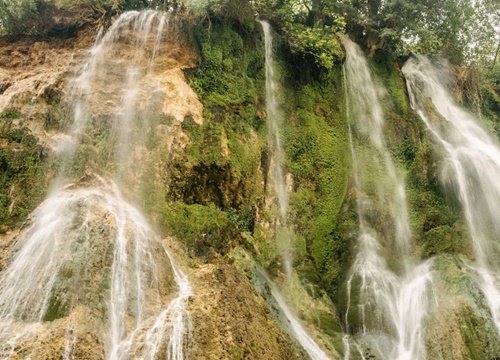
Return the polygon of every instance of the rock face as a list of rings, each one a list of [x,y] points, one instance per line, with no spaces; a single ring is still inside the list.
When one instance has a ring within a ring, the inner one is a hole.
[[[68,122],[65,109],[60,103],[68,77],[77,67],[83,56],[91,45],[95,34],[94,30],[88,29],[81,32],[76,38],[35,41],[27,39],[9,43],[6,39],[0,39],[0,166],[3,170],[0,179],[0,223],[0,234],[18,225],[37,204],[41,202],[53,173],[49,164],[57,144],[66,138],[62,130]]]
[[[108,60],[107,77],[97,81],[89,100],[94,122],[82,136],[82,145],[70,174],[76,188],[99,184],[95,169],[101,169],[100,175],[119,172],[125,196],[144,212],[164,243],[173,248],[191,282],[194,291],[188,302],[192,329],[184,352],[192,359],[308,359],[307,355],[289,335],[287,320],[278,316],[268,287],[260,286],[250,274],[256,265],[264,266],[284,291],[284,297],[309,332],[332,359],[345,357],[346,349],[343,343],[346,297],[345,280],[356,249],[357,219],[350,169],[341,67],[336,65],[326,79],[300,72],[294,57],[279,59],[283,73],[286,120],[283,133],[290,207],[289,223],[295,225],[294,234],[280,233],[276,226],[276,206],[268,171],[272,163],[267,145],[264,106],[263,45],[258,28],[221,21],[204,20],[189,30],[171,23],[174,36],[165,38],[156,64],[144,77],[133,120],[146,120],[150,127],[128,126],[124,135],[141,142],[126,153],[124,170],[119,168],[113,148],[113,122],[118,113],[128,115],[126,96],[118,90],[127,77],[124,70],[137,54],[125,30]],[[71,139],[68,131],[74,118],[70,110],[75,93],[72,85],[99,31],[87,27],[71,38],[8,42],[0,39],[0,272],[13,262],[23,232],[33,223],[29,215],[42,201],[61,165],[57,156]],[[473,259],[460,211],[439,189],[436,159],[429,140],[409,109],[402,78],[396,65],[376,63],[373,67],[387,87],[388,145],[402,171],[407,172],[411,223],[417,255],[422,258],[435,256],[437,304],[425,320],[427,359],[489,359],[500,357],[500,345],[482,295],[467,264]],[[73,232],[70,250],[71,260],[61,265],[44,319],[24,328],[31,335],[18,341],[14,351],[7,345],[0,344],[0,358],[21,359],[59,359],[69,353],[76,359],[106,359],[105,321],[110,269],[113,255],[112,242],[118,227],[102,206],[79,203],[80,213],[89,213],[87,238],[84,242]],[[284,276],[281,252],[275,238],[291,237],[294,273],[289,279]],[[160,294],[162,304],[167,303],[175,294],[173,275],[162,256]],[[377,358],[376,346],[390,340],[381,335],[371,342],[364,358]],[[355,341],[362,328],[358,323],[348,330]],[[240,251],[252,259],[246,266],[234,254]],[[361,353],[351,346],[351,359],[361,358]],[[150,54],[137,62],[147,68]],[[134,352],[139,355],[145,345],[139,341]],[[160,240],[151,252],[161,252]],[[82,225],[77,218],[72,229]],[[132,315],[126,321],[130,327]]]
[[[78,40],[72,39],[44,42],[34,42],[27,40],[20,42],[9,43],[3,38],[0,55],[0,85],[1,91],[0,112],[9,106],[13,106],[23,100],[36,100],[41,97],[48,98],[61,92],[64,85],[65,76],[71,69],[71,65],[74,65],[74,57],[78,58],[91,44],[92,35],[91,31],[86,31]]]
[[[4,173],[0,178],[1,189],[0,212],[0,233],[4,232],[21,221],[42,199],[47,186],[54,173],[51,163],[67,142],[73,141],[66,133],[73,120],[71,112],[72,82],[79,73],[89,50],[97,34],[96,29],[88,28],[81,31],[74,38],[60,39],[56,38],[45,41],[33,41],[29,39],[13,42],[1,38],[0,55],[0,165]],[[148,133],[149,138],[161,139],[162,146],[170,147],[174,143],[182,147],[184,135],[180,131],[180,124],[187,116],[201,125],[203,108],[195,92],[188,85],[182,69],[195,67],[198,62],[198,57],[192,46],[188,46],[181,37],[172,36],[161,46],[162,55],[155,67],[154,73],[148,78],[155,87],[140,95],[141,117],[156,117],[156,128]],[[109,117],[113,116],[121,98],[116,86],[123,74],[119,62],[109,66],[116,69],[116,82],[109,81],[100,85],[92,101],[92,112],[98,120],[94,129],[86,134],[88,141],[85,151],[106,153],[94,139],[110,126]],[[123,41],[115,50],[116,59],[130,58],[133,44]],[[133,162],[144,162],[148,154],[140,148],[134,155]],[[165,126],[165,119],[176,119],[169,126]],[[158,103],[153,109],[150,105],[151,101]],[[149,59],[143,59],[146,64]]]
[[[474,277],[476,276],[461,258],[445,255],[436,259],[436,269],[440,274],[436,285],[437,305],[428,326],[427,339],[428,355],[430,359],[495,359],[500,353],[500,346],[496,332],[495,326],[487,309],[486,301]]]
[[[308,359],[300,354],[287,335],[277,324],[264,301],[255,291],[251,282],[247,279],[234,267],[223,262],[218,261],[213,264],[201,265],[193,270],[194,285],[197,290],[190,302],[189,308],[192,314],[193,332],[190,347],[190,358],[197,359]]]
[[[7,220],[0,237],[2,270],[11,264],[17,252],[32,232],[31,227],[38,219],[25,217],[42,199],[47,185],[55,175],[58,164],[54,162],[62,145],[70,139],[66,133],[71,122],[72,80],[81,70],[81,64],[97,32],[88,29],[71,39],[32,43],[27,41],[5,44],[0,55],[0,111],[3,121],[0,128],[3,138],[0,144],[9,172],[5,177],[6,212],[2,220]],[[0,347],[0,357],[15,359],[48,359],[73,358],[94,360],[106,358],[110,341],[101,335],[108,329],[110,281],[119,223],[106,208],[107,201],[85,197],[59,216],[73,222],[45,240],[64,238],[65,251],[54,247],[53,252],[60,263],[54,271],[55,277],[50,284],[41,285],[50,288],[42,321],[34,317],[32,325],[24,321],[12,325],[18,335]],[[200,265],[192,274],[199,290],[191,301],[194,330],[190,350],[195,358],[218,358],[251,357],[257,359],[298,358],[297,350],[288,337],[273,320],[263,300],[235,268],[222,261],[216,265]],[[164,199],[158,198],[164,180],[163,163],[169,152],[182,153],[189,140],[180,125],[187,118],[199,127],[203,125],[203,107],[197,95],[187,83],[183,70],[197,65],[198,57],[193,47],[174,35],[162,44],[161,55],[153,71],[149,72],[143,81],[151,87],[144,87],[138,95],[138,117],[149,118],[151,126],[143,136],[146,142],[129,153],[130,165],[123,180],[130,194],[145,192],[146,208],[150,210],[152,219],[162,223],[157,207],[162,206]],[[122,99],[113,80],[107,77],[107,81],[95,84],[89,102],[94,121],[82,140],[82,159],[77,158],[75,174],[84,176],[75,180],[75,194],[93,186],[101,187],[91,173],[105,160],[96,155],[108,151],[110,144],[93,140],[109,130],[114,111]],[[122,80],[121,66],[133,56],[133,46],[124,34],[113,54],[118,61],[109,63],[108,73],[114,75],[117,82]],[[151,259],[160,270],[161,276],[153,275],[149,282],[160,279],[158,302],[168,301],[175,291],[169,267],[163,259],[159,261]],[[36,170],[22,174],[19,181],[11,178],[22,171],[14,165],[28,163],[32,152],[39,155],[35,158]],[[39,189],[38,197],[20,192],[23,187]],[[17,214],[11,210],[18,203],[26,212]],[[163,250],[159,247],[152,252],[155,259]],[[129,314],[126,327],[131,327],[133,314]],[[142,354],[141,344],[130,350]],[[25,221],[20,236],[18,229],[20,221]],[[206,336],[215,331],[219,337]],[[263,339],[263,333],[272,335]]]
[[[61,355],[68,354],[72,351],[75,359],[81,359],[98,360],[105,359],[104,349],[104,345],[101,339],[95,333],[101,329],[102,324],[99,316],[85,308],[76,308],[68,318],[61,319],[50,322],[42,329],[31,329],[38,332],[37,336],[26,341],[19,341],[14,352],[7,348],[0,348],[0,356],[3,358],[16,359],[25,359],[29,357],[36,360],[49,359],[54,360],[61,359]],[[74,323],[79,323],[78,335],[72,331],[67,329]],[[76,346],[77,336],[78,336],[78,345]]]

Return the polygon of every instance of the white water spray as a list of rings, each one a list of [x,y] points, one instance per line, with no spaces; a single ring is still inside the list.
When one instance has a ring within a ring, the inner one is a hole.
[[[258,272],[269,288],[272,296],[278,306],[281,313],[286,319],[288,322],[290,334],[294,337],[313,360],[328,360],[330,359],[327,354],[323,351],[303,326],[300,321],[294,313],[288,306],[286,302],[281,295],[278,289],[266,273],[262,269],[258,268]]]
[[[443,82],[446,72],[433,64],[425,57],[420,56],[408,60],[403,68],[412,107],[423,121],[439,146],[445,153],[442,171],[443,182],[455,191],[461,203],[476,255],[476,263],[474,267],[480,280],[480,285],[490,308],[493,320],[500,334],[500,242],[500,163],[500,144],[479,123],[474,117],[457,105]]]
[[[346,50],[346,60],[344,71],[346,105],[349,124],[354,183],[357,191],[356,197],[359,223],[358,250],[347,284],[348,298],[346,317],[346,328],[350,332],[349,313],[352,307],[352,292],[359,285],[359,298],[357,306],[361,323],[361,337],[385,334],[390,338],[387,343],[380,342],[378,348],[383,359],[416,360],[425,359],[424,329],[424,321],[429,309],[430,301],[429,290],[432,282],[431,261],[417,265],[411,254],[411,238],[404,179],[397,171],[386,144],[384,136],[384,116],[380,101],[384,90],[376,86],[363,53],[358,46],[345,37],[341,37],[342,42]],[[389,224],[381,224],[373,220],[380,217],[379,211],[389,210]],[[349,359],[351,354],[350,339],[346,336],[343,340],[344,346],[344,358]],[[398,257],[390,266],[386,259],[387,253]],[[380,174],[369,173],[368,167],[380,172]],[[356,348],[361,355],[360,344],[356,343]]]
[[[70,84],[67,102],[72,106],[74,119],[68,142],[61,147],[62,166],[48,198],[31,214],[29,224],[19,235],[8,265],[0,275],[0,358],[10,358],[19,342],[28,343],[43,330],[46,322],[61,318],[71,318],[71,312],[81,305],[104,312],[105,319],[93,320],[107,360],[135,358],[154,359],[163,356],[168,359],[179,360],[184,358],[184,340],[192,327],[185,305],[192,292],[188,279],[175,263],[172,257],[139,210],[123,194],[124,189],[134,195],[133,177],[124,176],[124,171],[142,171],[141,166],[130,166],[132,152],[144,151],[144,136],[141,132],[148,123],[136,121],[140,100],[149,99],[159,86],[145,76],[154,71],[168,25],[168,14],[150,10],[142,12],[128,12],[121,15],[104,35],[99,35],[80,74]],[[84,182],[63,186],[81,160],[78,153],[83,153],[87,174],[111,173],[119,182],[96,175],[87,175]],[[73,359],[79,343],[77,324],[69,324],[61,357]],[[97,127],[99,136],[107,134],[108,140],[95,145],[91,136]],[[173,280],[177,293],[170,297],[169,279]],[[83,147],[86,142],[101,148]]]
[[[286,180],[283,168],[284,156],[280,132],[283,126],[284,118],[284,114],[279,102],[280,86],[273,53],[273,40],[272,29],[269,23],[263,20],[259,20],[263,30],[265,43],[265,60],[266,82],[266,106],[268,131],[267,134],[268,145],[272,154],[270,164],[270,173],[274,186],[274,192],[278,199],[278,204],[280,219],[280,226],[283,226],[285,237],[283,247],[283,259],[285,272],[289,278],[292,271],[291,246],[291,232],[288,228],[287,222],[288,208],[288,194]]]

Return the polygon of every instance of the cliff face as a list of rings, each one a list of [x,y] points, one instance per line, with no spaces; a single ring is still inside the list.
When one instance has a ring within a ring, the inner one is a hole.
[[[66,77],[75,65],[77,60],[92,43],[92,33],[88,32],[77,39],[61,40],[46,42],[35,42],[28,39],[12,43],[2,39],[1,54],[1,97],[0,104],[2,121],[1,126],[1,142],[0,149],[2,169],[1,186],[2,198],[0,209],[3,233],[21,222],[42,198],[51,172],[47,167],[47,160],[60,135],[57,130],[62,118],[60,101]]]
[[[357,215],[355,211],[355,187],[350,177],[351,166],[341,62],[324,74],[315,69],[303,70],[302,60],[279,44],[277,51],[286,120],[282,131],[290,201],[289,221],[292,234],[284,232],[279,223],[270,170],[271,155],[266,140],[264,51],[261,30],[258,25],[206,20],[193,27],[191,37],[179,30],[180,36],[172,37],[164,45],[159,63],[152,76],[162,95],[155,115],[142,108],[141,116],[150,116],[154,127],[146,148],[131,154],[126,180],[143,195],[141,206],[186,268],[195,291],[189,302],[193,330],[187,352],[195,359],[299,359],[308,357],[292,337],[265,287],[259,279],[257,263],[268,271],[284,290],[284,296],[306,327],[333,359],[343,352],[344,316],[347,304],[345,283],[356,249]],[[488,315],[480,305],[485,300],[465,272],[463,262],[473,258],[459,206],[448,199],[439,183],[438,164],[430,139],[410,108],[398,63],[378,51],[370,63],[388,91],[383,100],[387,119],[388,146],[407,181],[411,224],[417,246],[416,255],[426,258],[434,255],[442,275],[437,281],[443,303],[428,325],[426,343],[429,359],[484,359],[499,356],[499,343]],[[30,223],[29,214],[44,198],[59,166],[55,158],[72,118],[68,103],[68,81],[77,73],[98,32],[87,28],[71,38],[33,42],[28,39],[0,44],[0,271],[8,263],[19,229]],[[98,309],[82,305],[70,314],[60,314],[44,322],[44,331],[31,343],[21,344],[12,358],[23,358],[31,352],[33,359],[59,358],[72,334],[65,333],[69,322],[79,323],[86,330],[79,336],[74,358],[103,359],[105,346],[97,331],[102,325]],[[91,104],[105,126],[113,98],[105,99],[106,94],[114,94],[113,83],[102,84]],[[294,272],[287,280],[283,268],[280,238],[291,237]],[[89,181],[84,155],[75,170],[76,183]],[[96,246],[102,257],[88,267],[95,281],[108,253]],[[83,150],[99,154],[105,147],[105,141],[88,140]],[[353,318],[349,331],[355,336],[362,324]],[[118,50],[121,56],[131,51],[125,39]],[[145,104],[154,94],[143,93]]]
[[[178,180],[170,175],[170,168],[182,163],[195,139],[189,137],[189,129],[204,127],[203,106],[187,81],[183,70],[197,67],[199,59],[194,46],[183,40],[184,35],[175,33],[162,46],[162,55],[150,80],[159,87],[153,90],[164,95],[154,113],[139,104],[140,116],[148,116],[154,128],[148,148],[135,151],[129,161],[143,166],[130,166],[127,182],[144,194],[146,210],[159,227],[169,224],[167,233],[200,226],[200,231],[211,231],[219,216],[221,224],[220,242],[224,247],[211,249],[208,243],[199,246],[203,253],[212,251],[215,256],[210,263],[198,259],[199,253],[190,258],[189,272],[197,289],[191,300],[193,331],[188,351],[195,358],[227,358],[252,356],[260,359],[299,358],[300,351],[274,320],[272,314],[244,275],[226,260],[218,260],[215,252],[227,250],[226,231],[230,230],[235,242],[242,237],[231,219],[214,205],[210,207],[211,214],[200,211],[208,220],[207,227],[189,217],[186,224],[182,217],[193,203],[170,200],[178,188],[186,193],[198,180],[189,178]],[[81,70],[82,64],[98,33],[92,29],[86,29],[73,38],[33,42],[28,39],[14,42],[3,42],[1,50],[1,96],[0,159],[2,188],[1,199],[1,262],[3,270],[15,251],[20,228],[29,227],[34,220],[27,216],[44,198],[60,164],[56,160],[72,119],[70,98],[71,81]],[[75,359],[104,359],[106,340],[101,337],[103,323],[102,292],[106,292],[106,272],[101,272],[110,266],[110,242],[116,231],[108,213],[95,210],[94,218],[86,223],[91,229],[89,234],[93,240],[86,252],[90,251],[91,257],[81,253],[77,256],[88,261],[79,267],[75,258],[75,270],[85,274],[78,274],[68,268],[65,277],[58,280],[53,289],[55,295],[42,325],[33,331],[34,336],[17,342],[15,350],[0,348],[1,355],[11,358],[56,359],[70,350]],[[97,86],[91,101],[92,113],[101,119],[102,128],[120,97],[115,84],[108,82]],[[77,186],[93,182],[92,165],[84,155],[73,170]],[[199,242],[205,234],[189,229],[194,234],[184,238],[187,243],[177,251],[180,258],[186,250],[190,253],[195,246],[188,241]],[[83,152],[92,153],[106,152],[106,144],[83,139]],[[127,59],[133,51],[125,38],[114,56]],[[220,189],[224,197],[239,197],[229,185]],[[115,71],[119,82],[121,62],[109,63],[110,71]],[[208,180],[222,182],[217,173],[206,173]],[[147,103],[151,98],[151,93],[138,94]],[[65,305],[75,302],[79,303],[69,313]],[[75,281],[79,283],[81,297],[74,292]],[[263,343],[261,336],[264,332],[270,338]]]

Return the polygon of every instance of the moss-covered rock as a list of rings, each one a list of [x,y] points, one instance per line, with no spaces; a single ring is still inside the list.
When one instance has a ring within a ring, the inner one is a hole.
[[[224,109],[254,102],[257,96],[255,80],[262,76],[263,64],[263,50],[256,48],[253,42],[254,38],[257,34],[255,24],[251,23],[252,28],[245,28],[240,24],[222,23],[215,19],[215,23],[202,22],[194,28],[194,36],[199,46],[202,60],[201,65],[189,75],[190,85],[200,96],[205,106],[209,108],[220,107]],[[243,37],[241,32],[247,32]]]
[[[428,359],[495,359],[500,357],[500,337],[487,309],[486,300],[478,285],[474,271],[460,258],[450,255],[441,255],[434,261],[437,277],[434,283],[434,295],[436,299],[431,317],[427,327],[426,343],[428,350]]]
[[[264,125],[261,109],[262,98],[258,96],[256,88],[263,88],[263,71],[264,59],[263,50],[256,43],[259,33],[253,26],[247,28],[241,23],[203,21],[194,28],[194,36],[199,46],[202,61],[200,67],[187,73],[190,85],[197,91],[205,108],[203,125],[186,116],[180,128],[187,137],[187,145],[171,156],[167,168],[167,186],[165,218],[165,227],[185,242],[193,254],[205,255],[213,251],[224,253],[234,244],[245,239],[244,233],[254,231],[258,207],[262,204],[264,195],[266,147]],[[175,209],[179,214],[171,213]]]
[[[45,165],[46,155],[35,137],[25,128],[14,128],[6,127],[5,131],[0,129],[0,229],[15,226],[27,216],[42,199],[47,185],[46,180]],[[9,118],[22,116],[18,111],[8,110],[0,115],[1,121],[8,121]]]
[[[349,172],[349,149],[347,135],[347,125],[343,111],[343,100],[340,68],[336,68],[325,78],[309,84],[290,86],[288,103],[289,117],[285,131],[285,143],[289,169],[294,179],[294,192],[291,196],[291,218],[296,227],[298,235],[305,240],[306,252],[298,262],[312,260],[324,287],[333,295],[343,264],[347,247],[345,241],[338,236],[338,216],[346,195]]]
[[[212,205],[205,206],[197,204],[191,205],[187,205],[181,202],[173,202],[166,207],[163,214],[164,224],[168,232],[177,237],[187,248],[193,256],[205,256],[209,254],[213,251],[221,253],[225,253],[232,244],[238,241],[240,236],[238,228],[227,213]]]

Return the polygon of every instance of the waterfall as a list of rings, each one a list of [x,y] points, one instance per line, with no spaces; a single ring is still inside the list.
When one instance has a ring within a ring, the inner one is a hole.
[[[280,314],[286,319],[289,332],[298,342],[307,353],[312,360],[328,360],[330,359],[327,354],[323,351],[302,325],[300,321],[294,313],[289,307],[276,286],[263,269],[258,266],[257,272],[269,288],[272,297],[278,307]]]
[[[288,196],[283,168],[284,157],[280,134],[284,119],[284,115],[279,103],[279,91],[280,87],[273,55],[273,38],[271,26],[268,22],[261,20],[259,22],[263,28],[265,43],[265,62],[266,84],[266,109],[269,129],[268,134],[268,142],[272,152],[273,164],[271,172],[273,174],[274,188],[278,198],[279,210],[281,220],[285,221],[288,210]]]
[[[461,204],[475,252],[476,260],[474,267],[481,287],[490,309],[492,318],[500,334],[500,245],[499,241],[500,237],[500,144],[479,123],[474,117],[455,103],[444,82],[446,72],[430,62],[426,57],[418,56],[408,60],[403,68],[412,107],[423,121],[437,144],[444,152],[442,171],[442,182],[455,192]]]
[[[283,257],[285,271],[288,277],[291,275],[292,267],[290,253],[288,248],[291,247],[291,231],[287,228],[288,198],[286,181],[283,169],[284,155],[280,137],[280,133],[284,120],[284,114],[279,103],[280,86],[274,61],[272,29],[269,23],[263,20],[259,20],[264,32],[265,46],[266,93],[266,108],[268,123],[268,145],[272,154],[271,159],[271,176],[274,183],[274,190],[278,200],[279,213],[280,217],[280,224],[285,230],[286,238],[287,236]],[[304,328],[293,312],[288,306],[276,286],[264,272],[260,269],[260,273],[267,283],[271,291],[271,295],[280,309],[280,311],[290,324],[290,333],[306,351],[312,359],[319,360],[328,360],[329,358]]]
[[[285,159],[281,139],[280,131],[282,128],[284,120],[284,114],[279,102],[280,90],[280,86],[273,53],[273,40],[272,29],[269,23],[263,20],[259,20],[263,30],[265,42],[265,63],[266,85],[266,107],[268,132],[267,133],[267,140],[271,155],[270,166],[270,175],[274,184],[274,191],[278,201],[280,226],[284,229],[285,237],[282,251],[283,253],[284,270],[289,278],[292,270],[291,247],[291,231],[289,231],[287,223],[288,207],[288,196],[286,180],[283,168],[283,164]]]
[[[184,359],[184,341],[192,326],[185,306],[192,292],[187,276],[175,263],[173,257],[135,203],[140,199],[139,184],[147,159],[147,135],[152,132],[148,109],[155,107],[163,95],[159,81],[155,81],[155,70],[169,29],[168,14],[150,10],[141,12],[126,12],[117,19],[105,34],[100,33],[79,74],[68,84],[66,102],[73,109],[73,122],[65,141],[58,148],[60,164],[58,175],[46,200],[30,215],[27,225],[22,229],[12,250],[7,266],[0,275],[0,358],[10,358],[20,346],[25,346],[44,334],[52,323],[62,325],[65,342],[59,351],[64,359],[75,358],[80,343],[89,332],[95,333],[104,348],[98,350],[108,359],[154,359],[159,357],[175,360]]]
[[[411,253],[411,237],[404,179],[398,172],[387,146],[384,135],[384,115],[380,102],[385,90],[376,84],[364,55],[359,47],[346,37],[340,37],[346,50],[346,61],[344,67],[345,92],[354,182],[359,225],[357,252],[347,283],[348,301],[345,319],[347,331],[351,332],[350,313],[353,309],[353,291],[359,291],[356,307],[361,325],[359,341],[355,343],[357,351],[364,342],[376,349],[383,359],[416,360],[425,358],[424,323],[430,303],[430,289],[432,281],[432,261],[418,263]],[[344,338],[344,358],[349,359],[351,351],[349,338]]]

